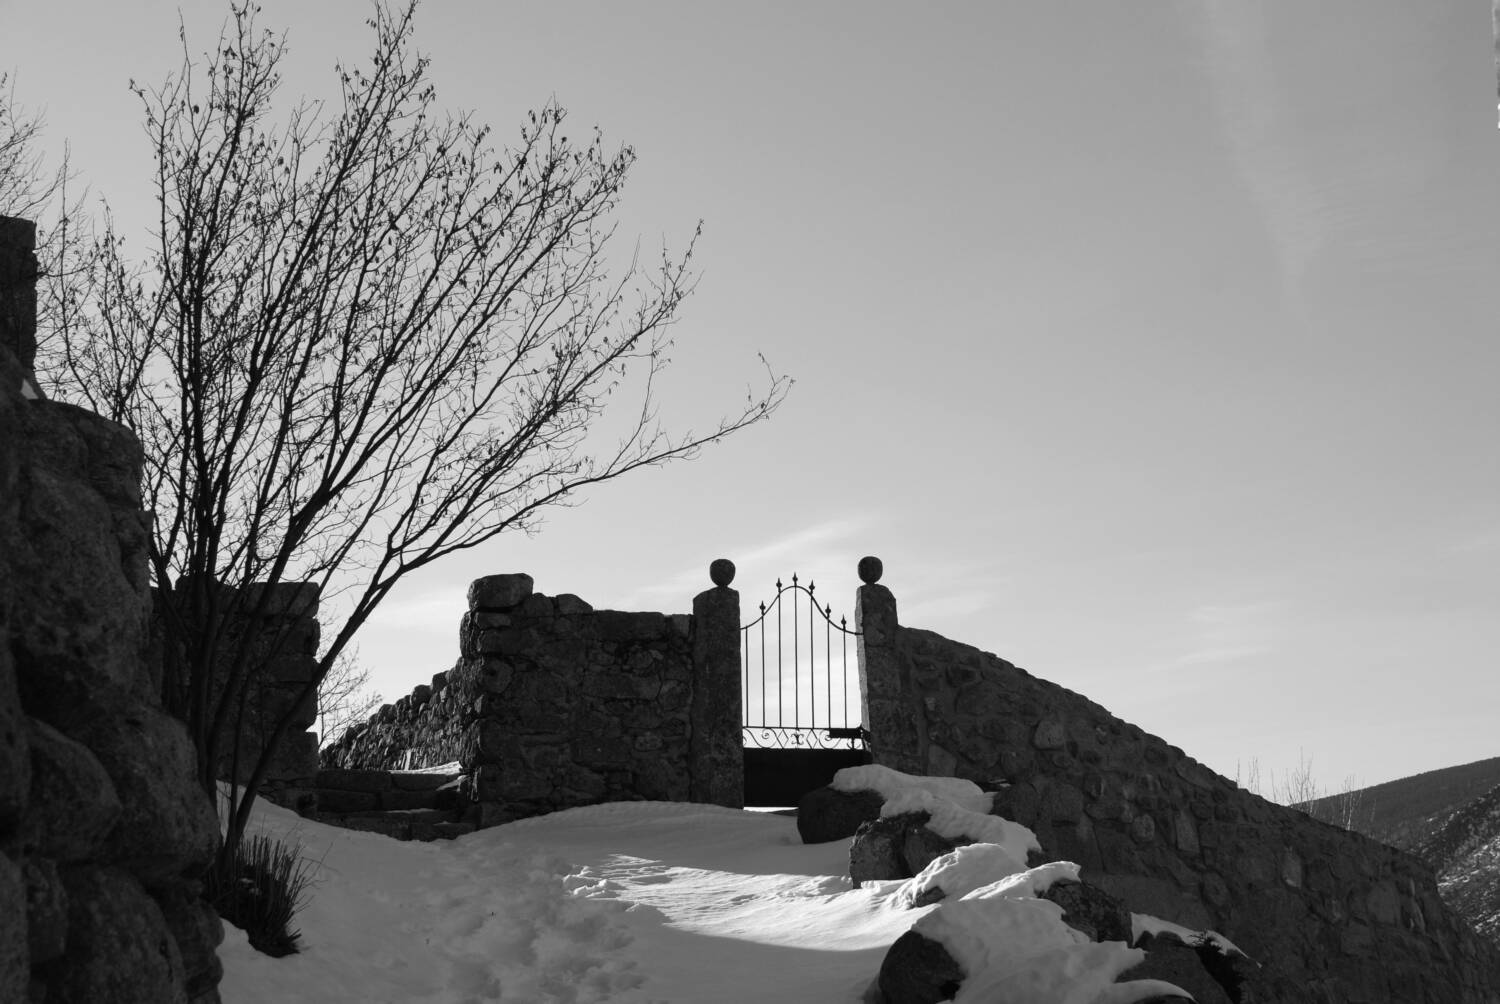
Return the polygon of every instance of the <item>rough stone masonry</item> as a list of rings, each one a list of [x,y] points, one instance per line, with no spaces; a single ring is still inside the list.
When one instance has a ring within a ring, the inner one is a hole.
[[[218,1001],[220,920],[199,898],[198,877],[217,850],[219,834],[212,804],[196,782],[195,753],[184,726],[161,710],[145,650],[150,599],[146,563],[147,524],[140,500],[141,447],[126,429],[78,407],[22,394],[35,358],[32,225],[0,217],[0,904],[0,1001],[141,1001],[204,1004]]]

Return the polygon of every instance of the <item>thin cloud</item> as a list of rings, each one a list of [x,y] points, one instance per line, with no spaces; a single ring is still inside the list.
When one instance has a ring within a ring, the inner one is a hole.
[[[722,554],[734,562],[738,570],[735,584],[737,588],[770,569],[772,576],[788,576],[795,571],[851,564],[852,542],[878,521],[872,514],[856,514],[821,522],[766,541],[724,549]],[[653,583],[641,586],[628,595],[629,603],[640,604],[659,601],[663,596],[677,600],[690,597],[708,586],[706,568],[695,566]]]
[[[1316,72],[1338,75],[1328,90],[1307,91],[1313,69],[1306,54],[1276,38],[1278,9],[1262,4],[1212,0],[1192,7],[1205,51],[1204,67],[1222,133],[1238,174],[1259,211],[1288,289],[1296,290],[1317,260],[1329,254],[1364,271],[1425,271],[1470,268],[1483,259],[1486,247],[1467,207],[1455,205],[1442,181],[1451,168],[1435,151],[1444,149],[1436,109],[1442,105],[1439,83],[1404,60],[1389,38],[1375,40],[1392,48],[1384,63],[1378,48],[1346,52]],[[1343,77],[1369,88],[1359,114],[1333,115]],[[1389,128],[1366,129],[1361,116],[1381,116]],[[1367,75],[1377,64],[1384,72],[1378,80]],[[1408,26],[1420,35],[1420,15]],[[1419,49],[1431,39],[1409,39]]]
[[[1280,631],[1275,618],[1281,605],[1272,601],[1234,604],[1202,604],[1190,610],[1186,616],[1187,626],[1184,637],[1171,646],[1180,652],[1154,667],[1161,670],[1180,670],[1185,668],[1219,666],[1269,654],[1275,650],[1274,642]]]

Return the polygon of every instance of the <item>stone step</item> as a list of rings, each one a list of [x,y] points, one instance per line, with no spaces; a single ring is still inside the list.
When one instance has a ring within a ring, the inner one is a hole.
[[[355,818],[388,818],[410,822],[438,822],[451,821],[457,819],[457,814],[452,811],[425,807],[401,810],[377,810],[338,814],[346,819]]]
[[[317,772],[315,782],[316,788],[364,792],[385,792],[393,789],[405,791],[429,791],[452,784],[462,776],[461,772],[453,770],[433,770],[391,771],[367,769],[325,768]]]
[[[319,812],[307,813],[306,817],[325,824],[353,830],[378,833],[395,839],[429,841],[437,839],[449,839],[476,830],[473,823],[460,821],[456,812],[428,809],[369,811],[343,814]]]
[[[395,788],[373,791],[323,787],[299,790],[296,805],[302,805],[309,795],[314,802],[316,811],[340,814],[358,812],[426,809],[455,810],[460,807],[460,795],[455,784],[428,790],[406,790]]]

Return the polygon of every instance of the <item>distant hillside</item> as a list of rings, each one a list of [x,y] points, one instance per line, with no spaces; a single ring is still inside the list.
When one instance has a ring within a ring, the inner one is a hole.
[[[1500,943],[1500,785],[1450,813],[1420,843],[1408,848],[1433,866],[1438,875],[1440,892],[1448,905],[1468,918],[1479,933]]]
[[[1464,916],[1479,933],[1500,944],[1500,757],[1430,772],[1307,803],[1297,806],[1322,819],[1343,811],[1352,822],[1351,828],[1423,858],[1436,872],[1441,894],[1449,906]]]
[[[1354,823],[1350,828],[1397,847],[1411,849],[1421,842],[1443,818],[1500,784],[1500,756],[1463,765],[1431,771],[1342,794],[1325,797],[1298,806],[1318,818],[1335,818],[1340,808],[1353,803],[1357,808],[1347,816]]]

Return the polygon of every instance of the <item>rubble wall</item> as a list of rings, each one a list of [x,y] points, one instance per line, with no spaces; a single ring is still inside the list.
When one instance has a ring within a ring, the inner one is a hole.
[[[148,525],[140,500],[141,447],[126,429],[78,407],[22,394],[35,360],[33,228],[27,221],[0,217],[0,904],[0,1000],[134,1000],[207,1004],[218,1001],[220,920],[198,897],[198,877],[215,854],[220,836],[210,798],[196,783],[195,754],[184,725],[164,712],[145,655],[150,600],[146,561]]]
[[[1500,966],[1494,949],[1441,901],[1431,868],[1413,856],[1247,792],[1163,740],[1119,719],[1098,704],[976,648],[898,623],[894,595],[876,582],[861,587],[856,612],[861,637],[861,672],[867,677],[866,714],[875,762],[913,773],[963,777],[998,789],[996,812],[1032,828],[1051,858],[1077,862],[1100,886],[1143,912],[1196,928],[1219,930],[1256,959],[1276,961],[1278,999],[1289,1004],[1429,1004],[1500,1001]]]

